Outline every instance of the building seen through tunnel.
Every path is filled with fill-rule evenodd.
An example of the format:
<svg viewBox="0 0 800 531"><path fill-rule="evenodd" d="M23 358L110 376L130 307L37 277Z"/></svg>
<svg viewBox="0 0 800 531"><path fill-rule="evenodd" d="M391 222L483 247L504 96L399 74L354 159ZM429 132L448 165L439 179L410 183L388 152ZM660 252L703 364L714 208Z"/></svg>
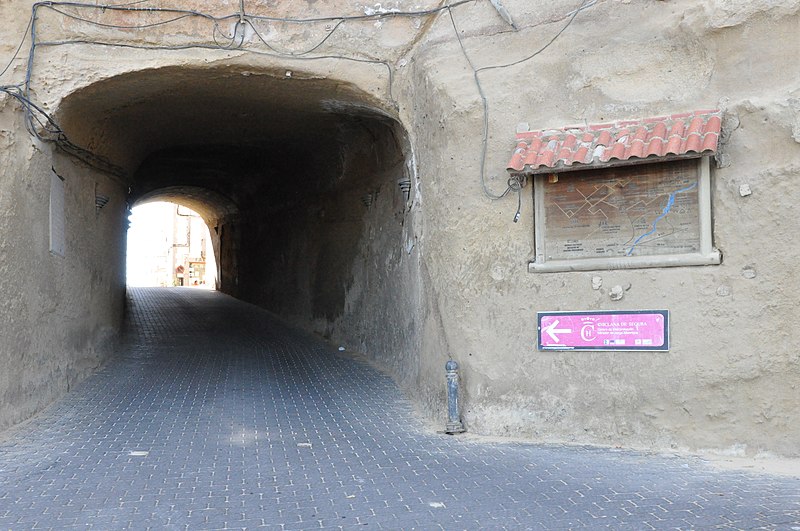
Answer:
<svg viewBox="0 0 800 531"><path fill-rule="evenodd" d="M198 214L177 204L157 202L139 206L134 209L130 218L131 226L127 233L126 266L126 286L186 286L214 288L216 284L215 261L210 244L210 235L207 227Z"/></svg>
<svg viewBox="0 0 800 531"><path fill-rule="evenodd" d="M0 6L0 121L0 365L0 429L17 424L41 411L113 356L119 342L132 256L126 257L130 213L160 201L173 204L172 229L162 235L169 267L153 272L159 285L205 286L264 308L289 323L364 355L387 372L412 397L422 415L443 425L446 416L445 363L454 359L460 367L463 425L473 433L546 441L790 456L799 456L797 330L790 324L797 315L796 176L800 157L800 74L787 66L800 51L797 2L757 3L736 9L723 0L657 2L577 1L566 4L526 0L361 4L349 0L227 3L149 0L132 4L21 2ZM604 316L625 316L624 324L604 325ZM640 329L653 325L662 335L647 336Z"/></svg>

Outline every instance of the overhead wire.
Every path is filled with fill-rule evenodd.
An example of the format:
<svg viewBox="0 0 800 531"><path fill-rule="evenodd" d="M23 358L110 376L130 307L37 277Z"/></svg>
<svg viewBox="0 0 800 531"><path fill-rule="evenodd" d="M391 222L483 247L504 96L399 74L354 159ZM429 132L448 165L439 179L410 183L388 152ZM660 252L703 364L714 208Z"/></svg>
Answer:
<svg viewBox="0 0 800 531"><path fill-rule="evenodd" d="M192 49L219 50L221 47L215 46L194 44L165 46L157 45L142 45L122 43L114 43L91 40L82 40L56 41L40 41L36 46L89 45L94 45L146 50L178 51ZM336 55L316 55L312 57L294 56L290 58L300 61L326 60L336 59L353 62L386 66L389 79L388 84L391 85L393 81L394 75L390 65L385 61L359 58ZM286 58L286 55L266 52L259 50L247 49L246 51L253 54L274 57ZM392 99L391 89L389 89L389 97Z"/></svg>
<svg viewBox="0 0 800 531"><path fill-rule="evenodd" d="M52 142L60 149L87 164L118 177L124 176L124 170L120 167L115 165L106 159L91 152L71 142L49 113L25 96L21 87L15 86L0 86L0 92L4 92L18 101L26 111L26 128L33 137L45 142ZM36 129L37 125L49 136L45 136Z"/></svg>
<svg viewBox="0 0 800 531"><path fill-rule="evenodd" d="M242 30L242 38L238 45L236 45L237 36L242 23L239 21L236 22L231 36L229 37L225 35L219 25L219 21L215 20L212 32L212 39L216 45L215 49L229 50L240 49L244 42L244 33ZM220 44L217 39L217 32L224 37L230 39L229 43L224 45Z"/></svg>
<svg viewBox="0 0 800 531"><path fill-rule="evenodd" d="M567 22L550 40L530 55L516 61L504 64L492 65L481 67L476 70L479 72L502 68L506 68L526 62L532 59L541 53L553 44L568 28L573 22L580 11L595 4L596 0L587 4L587 0L582 0L581 5L569 14Z"/></svg>
<svg viewBox="0 0 800 531"><path fill-rule="evenodd" d="M35 14L39 7L49 8L61 14L80 21L104 27L118 29L143 29L175 22L189 16L198 16L210 20L214 25L212 39L215 43L215 47L200 44L169 46L140 46L145 49L186 49L191 48L214 49L229 49L242 47L245 36L242 30L242 42L236 43L239 25L234 28L233 36L225 35L219 26L221 21L237 17L248 24L258 36L259 40L274 52L277 56L297 58L315 51L324 44L341 25L344 21L400 17L427 16L458 6L477 1L478 0L462 0L427 10L409 11L389 10L359 15L301 18L285 17L272 17L246 14L244 6L244 0L240 0L240 13L219 17L197 11L184 9L152 7L123 7L127 4L109 5L101 5L70 1L50 2L39 2L34 5L30 30L35 36ZM278 49L270 44L253 23L253 20L264 20L303 24L328 21L336 21L334 28L318 43L309 49L299 52L292 52ZM181 15L171 19L150 24L132 25L119 25L102 23L73 14L69 14L53 6L62 6L80 8L155 13L171 13ZM83 39L68 41L32 42L31 59L36 45L52 45L76 43L89 44L102 44L107 46L138 47L121 43L112 43ZM339 55L324 55L305 59L342 59L351 61L384 65L393 79L389 62L372 59L362 59ZM217 33L230 40L228 44L222 44L217 41ZM245 50L254 53L264 53L251 49ZM30 81L30 73L26 78L26 86ZM29 70L33 62L29 60Z"/></svg>
<svg viewBox="0 0 800 531"><path fill-rule="evenodd" d="M334 15L322 17L309 17L305 18L293 17L280 17L243 13L243 4L240 0L240 11L234 14L218 17L199 11L187 9L155 7L126 7L126 4L93 4L64 0L58 1L47 1L34 3L34 8L43 7L59 6L92 9L155 13L165 13L188 14L210 19L216 19L221 20L239 17L243 14L248 18L262 20L302 24L319 22L371 20L383 18L406 17L423 17L435 14L463 5L475 2L479 0L460 0L430 9L410 11L388 10L377 11L360 15Z"/></svg>
<svg viewBox="0 0 800 531"><path fill-rule="evenodd" d="M91 4L80 2L61 0L56 1L43 1L35 3L33 6L34 11L42 7L52 8L52 6L57 6L82 8L105 11L107 10L129 12L154 13L164 13L187 14L213 20L214 19L222 20L229 18L237 18L239 14L228 15L221 17L214 17L213 15L195 10L176 8L148 7L127 7L123 5L103 4Z"/></svg>
<svg viewBox="0 0 800 531"><path fill-rule="evenodd" d="M41 141L52 142L66 152L95 167L122 176L123 170L103 157L95 154L71 142L49 113L34 103L30 95L32 73L37 46L52 46L74 44L86 44L152 50L171 50L198 49L221 50L242 49L246 35L245 25L249 25L262 43L266 45L273 53L250 49L243 50L251 53L276 57L290 57L296 60L327 60L334 59L380 65L386 68L388 75L389 99L392 100L393 70L387 61L335 55L316 55L312 57L302 57L319 49L346 20L372 19L396 16L423 16L438 12L447 7L417 12L384 12L367 15L307 19L278 17L268 17L273 20L294 23L309 23L336 19L336 25L322 40L312 47L302 52L286 52L271 46L258 30L245 9L244 0L239 1L239 13L220 17L192 10L154 7L130 7L144 2L133 2L122 4L90 4L70 1L56 2L48 1L35 3L24 34L16 51L0 75L5 74L20 52L29 33L31 42L24 82L18 85L0 86L0 90L14 98L21 104L25 112L25 125L30 134ZM115 43L88 39L36 42L36 23L39 8L48 8L62 16L81 22L105 28L131 30L148 29L173 23L189 17L201 17L213 22L212 36L215 46L198 44L164 46ZM55 6L79 9L93 9L162 14L167 13L179 15L166 20L146 24L126 25L105 23L68 12ZM237 18L231 36L226 35L220 27L221 21ZM216 39L220 35L230 42L222 44ZM477 0L461 0L453 5L459 5ZM266 20L260 16L253 19ZM236 37L241 33L241 41Z"/></svg>
<svg viewBox="0 0 800 531"><path fill-rule="evenodd" d="M36 47L84 44L147 50L183 50L190 49L231 50L235 49L261 55L299 60L317 60L336 59L361 63L381 65L386 68L388 75L388 97L393 101L392 91L394 74L391 65L386 61L332 54L308 56L324 45L345 22L400 17L424 17L447 11L462 53L470 68L483 105L483 146L481 151L480 178L484 194L493 199L500 199L512 192L518 193L525 184L524 180L510 178L504 192L497 194L490 190L485 179L488 144L489 118L488 100L479 77L481 72L494 69L511 67L529 60L544 51L567 29L579 12L598 0L582 0L581 5L571 13L568 21L562 29L543 46L532 54L514 62L504 64L476 67L471 59L458 29L453 13L453 9L479 0L460 0L429 9L412 11L389 10L367 11L362 15L343 15L319 17L282 17L248 14L245 9L244 0L239 0L239 13L218 17L195 10L157 7L135 7L147 0L117 4L92 4L74 1L48 1L35 3L25 32L30 34L31 44L22 92L14 97L25 102L23 106L26 110L26 126L37 137L35 122L45 130L47 125L58 127L44 110L35 106L30 97L30 87ZM214 45L195 43L183 45L152 45L111 42L89 39L77 39L36 42L36 22L38 8L47 8L65 17L104 28L133 30L146 29L167 25L191 17L201 17L211 22L213 26L211 35ZM330 22L336 23L322 39L311 47L301 51L291 51L279 48L268 41L256 25L258 21L304 24ZM120 11L138 13L178 15L168 19L146 24L126 25L105 23L65 11L64 8ZM260 42L268 48L270 52L244 47L246 32L245 26L249 26ZM237 19L231 35L222 30L219 23L232 19ZM13 57L0 74L4 74L16 58L25 41L24 36ZM219 43L217 36L223 36L227 43ZM44 124L37 113L47 117ZM59 127L56 136L65 136Z"/></svg>
<svg viewBox="0 0 800 531"><path fill-rule="evenodd" d="M162 25L177 21L190 16L202 16L214 21L213 41L222 49L240 48L243 44L244 34L242 34L242 42L236 43L236 35L241 27L238 23L234 30L234 36L228 37L219 27L219 23L224 20L238 17L241 24L248 24L262 43L274 52L289 57L309 54L321 47L344 22L352 21L399 17L420 17L432 15L454 7L473 2L478 0L462 0L427 10L409 11L387 10L361 15L336 16L303 18L263 16L247 14L244 5L244 0L240 0L240 13L220 17L215 17L198 11L170 8L125 8L120 5L99 5L76 2L44 2L40 4L73 19L102 27L120 29L143 29ZM296 52L280 49L270 44L255 25L253 21L266 21L303 24L336 21L335 25L321 41L307 50ZM182 15L165 21L141 25L123 25L107 24L64 12L52 6L61 5L77 8L110 9L121 11L133 11L153 13L174 13ZM231 42L221 45L217 40L217 32Z"/></svg>
<svg viewBox="0 0 800 531"><path fill-rule="evenodd" d="M182 14L173 18L148 24L136 25L128 25L108 24L81 17L56 8L51 5L45 6L53 11L71 19L105 28L116 29L146 29L172 23L195 15L187 13Z"/></svg>
<svg viewBox="0 0 800 531"><path fill-rule="evenodd" d="M118 4L108 4L106 5L117 7L122 7L141 4L144 3L151 1L152 0L137 0L135 1Z"/></svg>
<svg viewBox="0 0 800 531"><path fill-rule="evenodd" d="M265 39L254 25L252 20L248 20L249 26L253 29L254 33L264 45L274 52L282 55L295 57L298 56L306 55L315 51L327 42L334 33L346 20L341 19L329 30L327 35L314 46L302 52L292 52L284 50L278 50Z"/></svg>
<svg viewBox="0 0 800 531"><path fill-rule="evenodd" d="M18 56L25 42L32 24L34 14L32 12L27 24L24 32L19 44L16 49L9 61L0 73L0 78L7 72L14 62Z"/></svg>
<svg viewBox="0 0 800 531"><path fill-rule="evenodd" d="M439 13L455 7L470 3L476 2L478 0L459 0L454 2L426 10L409 11L391 10L383 10L361 15L342 15L322 17L299 18L267 16L263 15L248 15L250 18L273 21L300 23L323 22L329 22L337 20L353 21L360 20L373 20L379 18L408 17L423 17Z"/></svg>
<svg viewBox="0 0 800 531"><path fill-rule="evenodd" d="M480 184L485 195L492 200L498 200L503 198L513 191L518 194L518 207L513 219L515 223L519 220L521 209L521 191L527 179L523 176L512 176L508 179L506 189L500 194L491 191L486 181L486 163L488 151L489 119L489 104L483 86L480 80L480 73L488 70L507 68L527 62L540 54L552 45L567 29L572 23L580 11L594 4L597 0L582 0L578 8L568 14L568 19L565 25L546 43L531 54L518 60L508 63L476 67L471 58L464 43L454 17L452 9L447 9L452 27L463 55L473 75L473 78L481 100L483 111L482 145L479 164Z"/></svg>

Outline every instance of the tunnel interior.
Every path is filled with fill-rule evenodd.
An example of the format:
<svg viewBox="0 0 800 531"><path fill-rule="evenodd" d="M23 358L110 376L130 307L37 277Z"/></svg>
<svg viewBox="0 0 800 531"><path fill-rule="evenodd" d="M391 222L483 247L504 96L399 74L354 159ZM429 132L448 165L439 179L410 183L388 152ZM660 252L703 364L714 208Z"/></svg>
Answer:
<svg viewBox="0 0 800 531"><path fill-rule="evenodd" d="M413 343L417 279L416 266L403 251L408 237L410 159L405 130L380 105L346 82L295 75L288 79L284 71L259 72L241 67L189 68L184 66L144 70L94 83L64 98L56 115L69 139L124 168L130 206L154 200L172 201L198 212L208 225L218 264L218 290L259 305L283 317L329 337L350 341L363 349L378 349L384 357ZM376 338L371 332L384 328L392 330Z"/></svg>

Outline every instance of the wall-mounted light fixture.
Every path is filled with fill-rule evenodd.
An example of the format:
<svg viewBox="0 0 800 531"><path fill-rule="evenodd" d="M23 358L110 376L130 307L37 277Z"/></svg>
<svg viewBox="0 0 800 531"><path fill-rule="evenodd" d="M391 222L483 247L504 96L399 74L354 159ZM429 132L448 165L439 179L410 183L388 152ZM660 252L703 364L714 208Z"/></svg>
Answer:
<svg viewBox="0 0 800 531"><path fill-rule="evenodd" d="M110 197L100 192L98 182L95 185L95 211L97 216L101 209L105 207L108 203L110 201Z"/></svg>
<svg viewBox="0 0 800 531"><path fill-rule="evenodd" d="M398 184L405 197L406 201L410 198L411 184L411 179L402 179L398 180Z"/></svg>
<svg viewBox="0 0 800 531"><path fill-rule="evenodd" d="M99 194L95 194L95 204L97 214L109 201L111 199L107 196Z"/></svg>

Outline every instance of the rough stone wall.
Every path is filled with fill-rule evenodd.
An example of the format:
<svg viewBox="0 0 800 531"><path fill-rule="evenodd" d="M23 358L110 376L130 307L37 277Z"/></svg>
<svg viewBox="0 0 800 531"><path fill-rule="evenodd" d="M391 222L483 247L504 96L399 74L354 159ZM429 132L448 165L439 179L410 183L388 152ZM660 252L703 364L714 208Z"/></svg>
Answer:
<svg viewBox="0 0 800 531"><path fill-rule="evenodd" d="M204 17L185 19L168 31L136 32L108 26L158 22L158 14L66 7L70 14L99 20L104 26L92 26L45 6L37 19L38 42L76 39L83 44L38 45L31 83L31 97L58 120L71 140L120 166L125 176L114 192L132 202L145 197L168 197L201 204L207 220L220 229L213 242L221 258L222 290L280 311L285 317L387 362L398 379L407 379L420 349L414 323L418 293L410 201L400 200L399 180L413 173L405 158L411 152L402 127L390 118L389 74L382 61L408 47L420 25L409 19L363 36L365 23L343 26L326 46L331 58L319 60L272 56L248 29L245 48L218 46L226 31L237 32L235 23L225 19L218 28ZM150 156L175 148L200 148L201 152L225 143L267 158L268 171L258 176L256 166L237 167L233 149L210 161L222 167L194 175L172 171L168 154L156 160L155 170L147 166ZM264 35L278 36L271 44L277 48L306 47L332 30L316 24L299 32L289 24L255 22ZM105 267L121 276L124 236L99 235L97 243L107 243L117 262L108 257L84 263L81 274L91 275ZM322 16L352 9L351 3L296 2L280 8L288 15ZM43 404L62 393L65 377L41 372L30 393L43 392ZM10 55L13 41L25 32L24 10L15 12L6 6L3 13L17 24L3 29L3 40ZM178 6L159 1L159 6L195 9L217 15L230 15L240 6L187 1ZM19 58L3 81L22 82L26 62ZM63 325L45 316L41 318L55 328L41 335L58 342ZM136 47L198 45L199 48L169 52L144 50ZM24 269L20 242L15 242L9 267ZM93 308L100 312L122 301L110 298ZM299 267L281 268L280 261L288 255ZM28 349L22 338L11 343L26 356ZM377 48L369 53L361 43L377 38ZM25 169L18 158L11 157L11 171ZM231 200L237 210L228 216L223 204ZM287 233L295 237L283 248L279 242ZM275 7L248 3L256 12ZM338 55L358 55L359 61L341 60ZM10 115L20 108L8 98ZM373 195L374 206L363 204L366 195ZM70 288L79 291L84 285L70 280ZM17 124L15 132L25 139L24 128ZM390 331L383 330L386 320L395 323ZM85 44L84 39L112 45ZM87 319L76 312L76 322ZM115 213L121 221L124 209ZM15 395L7 403L20 402Z"/></svg>
<svg viewBox="0 0 800 531"><path fill-rule="evenodd" d="M240 296L351 350L366 353L385 367L399 380L414 383L420 342L417 323L420 303L418 261L414 228L414 192L411 188L410 154L401 128L383 118L351 118L340 125L336 142L326 149L317 146L313 153L292 153L290 147L280 151L286 159L278 163L271 158L263 170L274 176L253 180L262 184L252 193L260 201L243 211ZM299 168L296 161L302 156L307 162Z"/></svg>
<svg viewBox="0 0 800 531"><path fill-rule="evenodd" d="M0 110L0 255L0 390L0 429L27 419L96 369L111 352L116 342L122 315L124 290L125 199L118 186L106 177L53 151L51 146L32 141L20 122L20 115L4 101ZM50 180L53 169L65 179L65 258L49 252L49 224ZM100 213L95 208L95 191L110 198Z"/></svg>
<svg viewBox="0 0 800 531"><path fill-rule="evenodd" d="M795 231L800 227L791 212L797 196L793 183L798 171L798 71L788 66L798 52L798 2L646 2L600 1L583 10L555 42L528 62L479 74L489 106L487 183L496 193L504 190L504 166L511 152L515 124L527 121L533 129L652 116L720 106L726 113L720 168L713 170L712 202L715 244L725 256L720 266L563 273L527 273L525 265L533 256L531 185L525 189L522 220L513 225L514 199L492 202L482 196L478 177L482 126L479 96L446 16L439 19L415 58L415 78L409 89L415 96L408 122L432 125L415 131L427 149L419 151L422 191L426 206L425 254L432 294L438 292L447 347L464 368L466 424L473 432L531 437L541 440L716 450L750 454L765 451L798 456L799 428L793 419L800 403L796 329L788 324L798 317ZM535 311L644 309L665 308L672 312L672 349L667 353L537 353ZM504 1L521 31L513 32L493 15L489 3L475 3L453 11L465 45L476 67L514 62L542 48L568 21L567 15L576 5ZM612 302L608 290L614 285L630 286L622 301ZM604 288L592 290L591 277L601 275ZM739 185L749 184L754 194L740 197ZM432 379L422 384L433 394L438 382Z"/></svg>
<svg viewBox="0 0 800 531"><path fill-rule="evenodd" d="M285 231L261 224L270 215L251 217L250 238L267 247L277 233L299 235L284 245L285 257L269 249L238 271L250 273L249 296L336 340L363 349L404 383L425 413L441 422L444 403L443 366L449 355L461 363L466 425L472 432L556 441L800 456L800 428L794 421L800 402L796 328L798 287L794 177L800 160L799 74L792 66L799 52L800 1L738 2L723 0L605 0L563 3L503 0L519 31L506 24L488 1L478 0L452 8L458 34L475 67L519 63L478 74L487 99L486 187L503 192L516 123L528 122L533 130L720 107L726 113L718 167L712 171L713 239L725 258L719 266L566 273L527 273L534 247L531 185L523 189L522 218L514 224L515 196L492 202L483 195L479 178L483 143L483 106L449 14L343 24L324 45L325 52L388 62L392 78L383 64L267 56L240 50L151 51L84 46L42 49L34 96L55 111L67 96L113 76L150 69L157 75L118 81L114 90L83 100L78 139L134 170L144 157L167 142L208 142L209 123L230 136L257 121L220 121L207 95L231 85L227 106L238 97L263 105L265 119L271 97L288 98L275 80L283 77L329 112L358 116L364 112L390 114L399 148L389 149L386 129L369 141L354 133L355 146L341 151L353 182L318 195ZM1 98L4 137L2 260L3 306L12 364L45 349L29 344L36 329L40 343L60 345L75 327L94 330L120 297L87 301L88 315L74 317L65 308L91 285L93 266L78 263L57 297L61 319L40 303L54 273L32 271L40 257L22 234L43 238L42 188L25 188L26 175L48 173L50 152L31 151L16 106ZM672 348L668 353L536 352L536 311L669 308ZM310 16L374 11L376 7L355 2L248 2L251 12ZM188 21L179 31L147 36L103 30L105 38L182 45L201 33L213 45L209 23ZM325 26L302 30L275 23L263 30L288 47L319 42ZM5 5L0 12L10 23L0 30L1 50L11 56L28 16ZM157 69L223 71L204 94L197 86L197 73L185 73L181 98ZM42 402L64 390L68 378L27 368L20 371L49 390ZM110 228L97 239L107 245L95 262L116 268L121 237ZM175 106L189 95L215 119L204 122ZM213 4L197 0L180 7L235 13L236 3ZM411 178L411 196L405 205L395 201L399 174ZM282 282L255 283L258 260L271 264L262 275L277 274ZM12 403L24 403L10 379L0 387ZM263 82L263 100L240 81L243 76ZM609 288L631 285L620 302L609 299ZM164 94L176 95L171 108L150 106ZM295 286L304 295L295 301L275 287ZM39 407L26 406L5 418L16 421ZM71 29L51 17L48 28L55 33ZM419 9L417 4L396 2L388 8ZM368 209L360 198L379 188ZM592 290L591 277L602 276L603 288ZM741 184L749 184L753 195L740 196ZM363 133L380 129L374 117ZM93 234L88 217L80 234ZM20 82L22 60L11 75ZM96 254L94 244L73 242ZM34 208L36 215L20 213L21 206ZM383 164L366 163L376 152ZM329 263L335 264L329 276L320 274ZM247 35L248 45L259 46L254 35Z"/></svg>

